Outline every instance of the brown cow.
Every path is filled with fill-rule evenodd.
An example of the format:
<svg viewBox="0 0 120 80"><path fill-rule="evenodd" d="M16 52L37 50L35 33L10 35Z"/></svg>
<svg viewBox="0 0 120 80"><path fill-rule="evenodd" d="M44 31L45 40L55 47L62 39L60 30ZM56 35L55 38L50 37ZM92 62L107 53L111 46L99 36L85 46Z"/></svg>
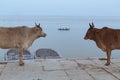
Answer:
<svg viewBox="0 0 120 80"><path fill-rule="evenodd" d="M106 27L101 28L103 29L99 29L95 28L93 22L91 26L91 24L89 24L90 27L87 32L85 37L84 38L84 39L88 39L93 40L95 41L97 46L101 49L106 52L107 56L107 61L106 65L110 65L110 63L111 51L115 49L120 49L120 29L113 29Z"/></svg>
<svg viewBox="0 0 120 80"><path fill-rule="evenodd" d="M26 26L22 26L11 28L12 27L7 28L3 27L0 27L0 48L6 49L11 48L18 48L19 50L19 65L22 65L20 66L24 65L24 62L22 60L22 52L27 49L31 46L34 40L40 37L45 37L46 35L43 31L41 27L40 28L40 23L39 25L35 24L35 27L31 28L29 28Z"/></svg>

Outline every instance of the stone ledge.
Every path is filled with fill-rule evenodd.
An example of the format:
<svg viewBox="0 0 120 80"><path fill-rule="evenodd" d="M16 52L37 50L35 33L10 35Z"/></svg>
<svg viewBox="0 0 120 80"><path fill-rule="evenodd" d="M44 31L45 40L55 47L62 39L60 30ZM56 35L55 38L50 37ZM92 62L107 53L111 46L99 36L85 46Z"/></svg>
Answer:
<svg viewBox="0 0 120 80"><path fill-rule="evenodd" d="M112 62L110 66L106 66L104 65L106 61L104 60L100 60L97 58L78 59L73 59L67 58L69 59L45 59L29 60L25 60L25 64L24 66L20 66L18 65L18 61L14 62L5 62L1 64L0 65L0 80L120 80L120 59L111 59Z"/></svg>

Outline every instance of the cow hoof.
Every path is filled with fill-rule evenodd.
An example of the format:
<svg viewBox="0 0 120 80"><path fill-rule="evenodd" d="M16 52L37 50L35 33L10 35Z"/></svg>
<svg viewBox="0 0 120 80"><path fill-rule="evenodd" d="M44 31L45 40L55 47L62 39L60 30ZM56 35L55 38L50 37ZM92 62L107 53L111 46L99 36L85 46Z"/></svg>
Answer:
<svg viewBox="0 0 120 80"><path fill-rule="evenodd" d="M108 66L111 64L109 63L104 64L107 66Z"/></svg>
<svg viewBox="0 0 120 80"><path fill-rule="evenodd" d="M20 63L19 62L19 66L24 66L24 62Z"/></svg>

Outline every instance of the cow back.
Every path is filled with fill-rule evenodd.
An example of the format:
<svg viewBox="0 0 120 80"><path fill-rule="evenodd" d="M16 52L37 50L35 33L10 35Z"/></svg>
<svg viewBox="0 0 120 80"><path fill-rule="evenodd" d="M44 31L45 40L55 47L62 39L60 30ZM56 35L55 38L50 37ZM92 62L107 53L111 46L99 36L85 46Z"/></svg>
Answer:
<svg viewBox="0 0 120 80"><path fill-rule="evenodd" d="M100 29L98 32L98 30L95 32L96 36L95 34L96 38L96 42L98 46L99 47L103 50L105 50L109 48L112 49L120 49L120 29L114 29L103 27L105 28Z"/></svg>
<svg viewBox="0 0 120 80"><path fill-rule="evenodd" d="M20 26L22 27L8 28L0 27L0 48L11 48L12 46L12 48L17 46L17 44L22 44L20 43L24 42L25 38L27 38L28 34L29 32L30 34L30 28L24 27L26 26Z"/></svg>

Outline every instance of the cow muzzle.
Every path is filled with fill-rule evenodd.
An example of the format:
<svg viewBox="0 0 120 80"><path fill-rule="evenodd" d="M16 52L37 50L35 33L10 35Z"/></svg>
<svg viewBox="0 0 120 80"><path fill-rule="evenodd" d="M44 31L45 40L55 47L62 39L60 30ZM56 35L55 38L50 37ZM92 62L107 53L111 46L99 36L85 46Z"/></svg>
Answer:
<svg viewBox="0 0 120 80"><path fill-rule="evenodd" d="M42 31L40 34L40 37L46 37L48 35Z"/></svg>
<svg viewBox="0 0 120 80"><path fill-rule="evenodd" d="M87 40L87 37L84 37L85 40Z"/></svg>
<svg viewBox="0 0 120 80"><path fill-rule="evenodd" d="M42 37L46 37L47 35L48 34L44 33L43 32Z"/></svg>
<svg viewBox="0 0 120 80"><path fill-rule="evenodd" d="M45 32L43 37L46 37L47 35Z"/></svg>

